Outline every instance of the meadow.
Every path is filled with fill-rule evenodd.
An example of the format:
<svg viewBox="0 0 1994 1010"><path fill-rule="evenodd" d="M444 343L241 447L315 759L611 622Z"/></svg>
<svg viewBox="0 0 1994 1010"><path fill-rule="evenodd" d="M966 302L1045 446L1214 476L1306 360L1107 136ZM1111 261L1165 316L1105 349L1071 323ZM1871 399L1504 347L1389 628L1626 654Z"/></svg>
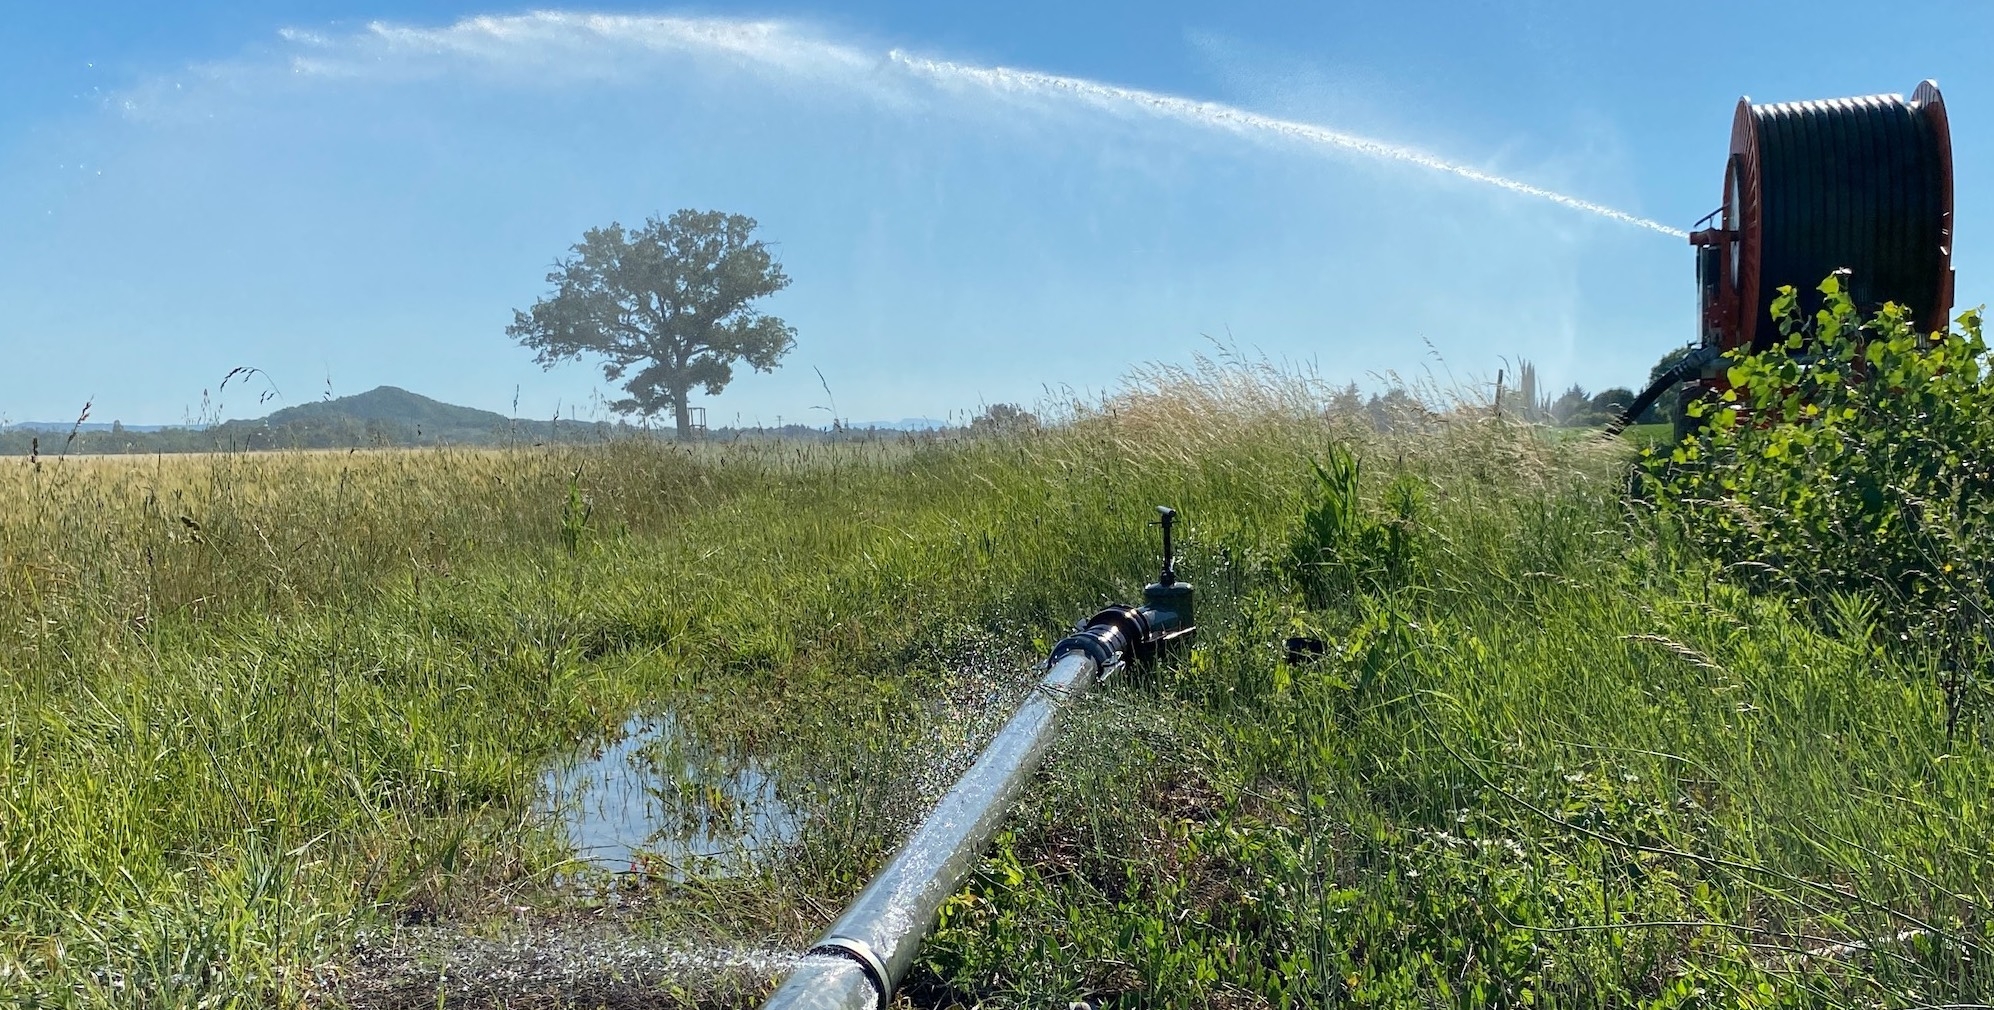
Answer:
<svg viewBox="0 0 1994 1010"><path fill-rule="evenodd" d="M1199 643L1182 661L1091 694L978 873L949 904L901 1001L916 1006L1295 1007L1917 1007L1987 1003L1994 983L1994 767L1982 718L1950 708L1930 662L1891 635L1879 601L1810 601L1741 584L1680 525L1627 497L1630 443L1558 438L1480 409L1411 414L1387 430L1321 410L1327 390L1307 377L1233 363L1138 372L1121 393L1048 426L980 437L821 445L633 442L479 450L7 459L0 481L0 1004L68 1007L749 1006L858 888L1028 684L1044 647L1100 604L1132 600L1155 572L1153 505L1179 509L1183 573L1199 590ZM583 864L535 797L549 762L615 734L633 713L666 713L713 763L759 761L799 820L794 836L753 865L641 865L613 874ZM726 791L689 772L659 787L691 823L726 825L744 817ZM1320 659L1289 664L1281 642L1302 634L1328 643ZM559 971L505 966L538 950L568 952Z"/></svg>

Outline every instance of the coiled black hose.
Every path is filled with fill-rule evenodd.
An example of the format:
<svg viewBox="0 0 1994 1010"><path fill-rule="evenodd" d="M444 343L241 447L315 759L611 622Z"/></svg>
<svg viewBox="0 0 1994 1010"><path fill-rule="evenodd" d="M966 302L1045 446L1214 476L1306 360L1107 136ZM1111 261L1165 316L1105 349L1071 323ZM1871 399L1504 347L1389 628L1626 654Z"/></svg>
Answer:
<svg viewBox="0 0 1994 1010"><path fill-rule="evenodd" d="M1930 118L1897 95L1759 105L1750 108L1758 139L1758 171L1762 208L1756 304L1742 307L1755 317L1752 351L1763 351L1781 339L1770 309L1781 285L1795 287L1802 318L1811 317L1823 302L1817 286L1832 273L1846 268L1850 299L1865 316L1891 300L1908 308L1913 319L1927 319L1941 294L1947 263L1943 230L1947 192L1942 144Z"/></svg>

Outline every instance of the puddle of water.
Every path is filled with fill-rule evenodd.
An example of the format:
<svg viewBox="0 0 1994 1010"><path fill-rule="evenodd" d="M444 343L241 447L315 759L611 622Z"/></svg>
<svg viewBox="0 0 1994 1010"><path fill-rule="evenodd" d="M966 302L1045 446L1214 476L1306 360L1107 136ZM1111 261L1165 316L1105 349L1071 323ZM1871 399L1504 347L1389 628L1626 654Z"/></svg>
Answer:
<svg viewBox="0 0 1994 1010"><path fill-rule="evenodd" d="M747 872L776 846L795 840L801 817L777 797L774 773L753 760L734 761L700 746L670 714L630 718L615 739L548 769L542 780L542 809L560 818L579 857L603 869L618 871L639 869L672 879Z"/></svg>

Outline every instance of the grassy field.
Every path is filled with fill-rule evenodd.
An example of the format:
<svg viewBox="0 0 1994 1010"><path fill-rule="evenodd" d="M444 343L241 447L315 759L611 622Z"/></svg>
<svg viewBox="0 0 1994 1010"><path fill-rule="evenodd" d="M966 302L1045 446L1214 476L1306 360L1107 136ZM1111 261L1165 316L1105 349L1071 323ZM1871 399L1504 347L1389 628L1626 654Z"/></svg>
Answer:
<svg viewBox="0 0 1994 1010"><path fill-rule="evenodd" d="M1948 731L1933 673L1883 639L1860 600L1819 608L1732 588L1682 536L1625 501L1627 444L1556 440L1491 419L1424 417L1388 434L1313 409L1323 392L1294 377L1218 368L1139 375L1125 394L1054 429L987 438L825 446L620 444L499 450L10 461L0 483L0 1001L37 1006L752 1005L781 963L835 915L1023 688L1044 645L1103 602L1132 599L1153 573L1152 505L1174 504L1184 517L1182 573L1200 588L1200 642L1182 664L1093 694L972 883L951 901L904 998L922 1006L1040 1007L1082 998L1113 1006L1923 1006L1983 1003L1994 990L1994 765L1980 721ZM702 754L767 767L799 821L796 836L748 871L588 872L535 800L544 767L641 713L669 713ZM528 949L641 949L628 973L435 972L525 934ZM740 818L723 791L689 772L663 790L702 824ZM1317 468L1347 445L1363 469L1355 515ZM662 950L772 953L679 973ZM1331 643L1321 661L1285 666L1279 643L1300 633ZM1337 528L1390 550L1389 559L1337 553Z"/></svg>

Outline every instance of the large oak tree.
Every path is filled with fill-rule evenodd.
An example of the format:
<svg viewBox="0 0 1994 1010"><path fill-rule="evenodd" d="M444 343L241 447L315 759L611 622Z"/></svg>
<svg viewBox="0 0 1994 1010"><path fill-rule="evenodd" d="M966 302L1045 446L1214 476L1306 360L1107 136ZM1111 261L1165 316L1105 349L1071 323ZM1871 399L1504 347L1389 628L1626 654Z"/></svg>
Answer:
<svg viewBox="0 0 1994 1010"><path fill-rule="evenodd" d="M793 347L795 330L779 318L759 312L752 304L785 288L790 281L763 242L751 237L758 223L747 216L681 209L664 222L650 217L641 229L626 231L619 223L589 230L546 278L555 289L524 312L516 311L506 334L537 352L536 361L546 368L587 355L601 357L607 380L622 381L628 397L609 404L616 411L652 417L670 408L680 438L690 435L689 394L696 387L713 396L731 381L736 361L766 373Z"/></svg>

